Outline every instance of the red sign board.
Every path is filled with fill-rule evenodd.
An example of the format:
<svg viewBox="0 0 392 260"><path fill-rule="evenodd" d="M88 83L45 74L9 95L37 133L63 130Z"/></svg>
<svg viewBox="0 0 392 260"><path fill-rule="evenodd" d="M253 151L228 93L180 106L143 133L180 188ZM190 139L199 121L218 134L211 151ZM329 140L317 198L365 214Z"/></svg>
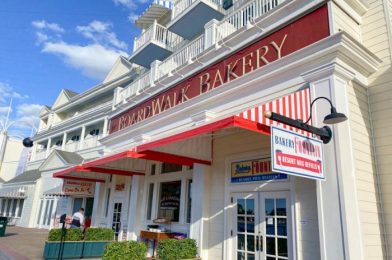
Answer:
<svg viewBox="0 0 392 260"><path fill-rule="evenodd" d="M113 133L161 113L218 87L224 84L235 80L252 71L260 68L287 55L329 36L328 15L327 7L324 6L250 45L218 62L165 91L157 95L111 119L110 129L110 133Z"/></svg>

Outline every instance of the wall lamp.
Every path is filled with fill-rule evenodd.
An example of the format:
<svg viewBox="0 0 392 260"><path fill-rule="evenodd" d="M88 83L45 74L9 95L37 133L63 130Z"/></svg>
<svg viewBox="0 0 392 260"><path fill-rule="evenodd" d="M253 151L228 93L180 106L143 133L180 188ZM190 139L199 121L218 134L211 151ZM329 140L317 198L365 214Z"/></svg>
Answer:
<svg viewBox="0 0 392 260"><path fill-rule="evenodd" d="M317 100L322 99L327 100L331 107L331 113L326 116L323 121L326 124L335 124L343 122L347 120L346 115L342 113L338 113L336 109L333 105L330 99L323 97L319 97L311 102L310 109L310 115L306 122L304 122L301 120L295 120L279 114L267 110L264 114L265 117L271 120L279 122L314 134L320 137L324 144L328 144L332 137L332 129L328 126L324 126L320 128L312 126L308 124L312 117L312 109L313 105Z"/></svg>

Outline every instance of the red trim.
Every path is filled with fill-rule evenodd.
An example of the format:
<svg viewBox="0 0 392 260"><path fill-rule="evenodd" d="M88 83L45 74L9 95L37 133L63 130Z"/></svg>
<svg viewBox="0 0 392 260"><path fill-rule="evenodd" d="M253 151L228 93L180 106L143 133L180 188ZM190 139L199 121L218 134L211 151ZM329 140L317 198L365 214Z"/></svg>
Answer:
<svg viewBox="0 0 392 260"><path fill-rule="evenodd" d="M53 174L53 177L60 177L69 173L77 171L82 171L83 169L84 168L80 165L76 166L74 166L61 171L57 172Z"/></svg>
<svg viewBox="0 0 392 260"><path fill-rule="evenodd" d="M105 183L105 180L99 179L87 178L72 176L56 176L54 177L65 179L76 180L87 181L96 182Z"/></svg>
<svg viewBox="0 0 392 260"><path fill-rule="evenodd" d="M123 158L133 158L132 155L133 152L131 151L125 151L119 153L97 159L83 164L84 167L87 168L105 164L111 162L116 161Z"/></svg>
<svg viewBox="0 0 392 260"><path fill-rule="evenodd" d="M141 158L151 160L170 163L191 166L195 163L203 164L207 165L211 165L211 161L197 159L183 156L172 154L149 150L147 151L143 151L142 156Z"/></svg>
<svg viewBox="0 0 392 260"><path fill-rule="evenodd" d="M145 175L144 173L140 172L129 171L114 169L103 168L97 167L89 167L85 169L92 172L94 172L106 174L110 174L127 176L140 175Z"/></svg>

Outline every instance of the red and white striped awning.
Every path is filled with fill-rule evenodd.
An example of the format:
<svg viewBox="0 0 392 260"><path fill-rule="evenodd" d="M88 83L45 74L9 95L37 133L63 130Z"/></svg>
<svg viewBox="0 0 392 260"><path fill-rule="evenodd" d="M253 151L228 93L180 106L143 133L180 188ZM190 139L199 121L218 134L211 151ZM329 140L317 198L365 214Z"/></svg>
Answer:
<svg viewBox="0 0 392 260"><path fill-rule="evenodd" d="M283 126L284 128L292 130L310 136L311 134L301 130L294 129L293 127L285 125L269 119L264 116L264 111L269 111L277 113L293 119L297 119L301 120L305 122L309 118L310 114L310 92L309 88L298 91L267 103L265 103L238 114L236 116L259 123L266 126L277 125Z"/></svg>

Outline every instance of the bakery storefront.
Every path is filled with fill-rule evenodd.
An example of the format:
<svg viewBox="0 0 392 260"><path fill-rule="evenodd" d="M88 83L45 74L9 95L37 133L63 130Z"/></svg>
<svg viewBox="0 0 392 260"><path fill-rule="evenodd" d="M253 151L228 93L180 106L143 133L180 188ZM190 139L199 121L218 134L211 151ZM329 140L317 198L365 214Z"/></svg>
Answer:
<svg viewBox="0 0 392 260"><path fill-rule="evenodd" d="M317 180L275 172L271 169L271 126L275 125L305 136L312 136L308 133L263 117L266 111L272 111L290 118L306 121L312 113L312 125L321 127L324 116L330 113L329 103L317 102L310 111L311 101L321 96L329 98L338 111L347 114L347 94L345 88L354 77L351 71L356 71L360 54L371 60L371 55L365 52L355 52L348 46L356 44L343 33L330 35L327 6L321 6L304 16L298 17L274 31L269 31L240 49L238 44L242 36L249 38L249 31L245 30L223 44L209 48L192 63L188 64L190 76L180 79L176 75L163 79L155 85L151 95L120 106L111 115L110 134L101 140L109 152L103 158L80 165L77 170L56 177L93 178L98 181L95 200L103 199L96 205L110 204L115 208L116 201L104 191L111 185L107 176L127 175L126 185L129 189L122 199L128 210L121 218L122 239L138 239L146 229L168 231L196 239L202 259L319 259L322 253L329 259L342 259L346 228L352 229L358 223L346 221L351 209L348 205L356 202L350 196L350 176L343 174L348 170L342 162L348 159L349 132L345 123L333 126L333 141L323 145L325 180ZM102 220L96 222L92 225L102 225ZM327 250L327 246L336 250Z"/></svg>

